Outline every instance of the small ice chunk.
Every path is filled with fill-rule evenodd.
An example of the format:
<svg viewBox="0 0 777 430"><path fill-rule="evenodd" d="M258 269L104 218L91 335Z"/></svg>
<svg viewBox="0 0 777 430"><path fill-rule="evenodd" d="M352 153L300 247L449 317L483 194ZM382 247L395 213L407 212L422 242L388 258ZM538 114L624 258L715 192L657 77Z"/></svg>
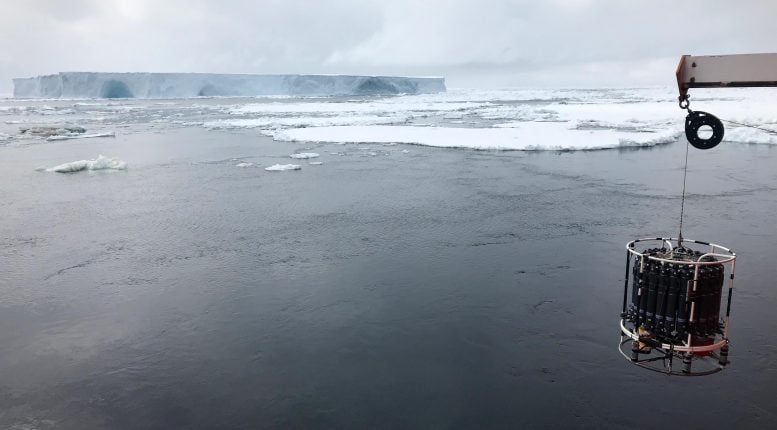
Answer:
<svg viewBox="0 0 777 430"><path fill-rule="evenodd" d="M308 159L315 158L319 157L319 154L310 152L311 153L298 153L290 155L291 158L298 159Z"/></svg>
<svg viewBox="0 0 777 430"><path fill-rule="evenodd" d="M20 127L20 133L23 134L46 138L57 135L77 135L85 133L87 131L83 127L75 126L34 126L32 127Z"/></svg>
<svg viewBox="0 0 777 430"><path fill-rule="evenodd" d="M319 161L312 161L307 164L311 165L322 165L323 163Z"/></svg>
<svg viewBox="0 0 777 430"><path fill-rule="evenodd" d="M56 135L50 136L45 140L50 141L57 141L73 139L90 138L112 137L116 137L116 132L107 132L105 133L83 134L74 134Z"/></svg>
<svg viewBox="0 0 777 430"><path fill-rule="evenodd" d="M44 170L47 172L70 173L86 170L125 170L127 167L127 163L116 158L110 158L100 155L96 159L88 160L81 160L63 164L49 168Z"/></svg>
<svg viewBox="0 0 777 430"><path fill-rule="evenodd" d="M297 170L301 170L301 166L300 165L292 164L276 164L269 167L265 168L266 171L280 171Z"/></svg>
<svg viewBox="0 0 777 430"><path fill-rule="evenodd" d="M254 166L256 164L249 162L241 162L237 164L236 163L235 167L240 167L242 168Z"/></svg>
<svg viewBox="0 0 777 430"><path fill-rule="evenodd" d="M409 150L405 149L404 148L401 152L406 154L410 152Z"/></svg>

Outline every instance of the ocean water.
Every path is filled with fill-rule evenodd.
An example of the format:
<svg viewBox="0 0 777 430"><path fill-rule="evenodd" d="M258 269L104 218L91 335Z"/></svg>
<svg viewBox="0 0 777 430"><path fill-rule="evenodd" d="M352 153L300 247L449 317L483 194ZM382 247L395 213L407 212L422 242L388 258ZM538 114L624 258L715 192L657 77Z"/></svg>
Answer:
<svg viewBox="0 0 777 430"><path fill-rule="evenodd" d="M701 378L668 377L632 366L617 351L625 243L640 236L677 235L685 146L681 131L684 115L674 103L672 89L454 91L442 95L362 99L0 100L0 419L0 427L18 429L259 428L646 428L671 422L688 427L771 428L777 426L777 344L770 336L777 330L774 245L777 241L777 149L770 134L742 127L727 129L728 139L711 151L690 150L684 236L730 246L739 254L731 324L731 365L721 373ZM777 126L769 93L735 90L698 95L691 107L767 128ZM127 168L57 173L45 169L102 155L126 163ZM115 133L115 137L53 140L20 129L45 126L85 128L82 134L59 130L59 136ZM271 172L264 168L295 163L300 170ZM503 146L494 145L494 130L508 129ZM316 158L290 158L294 153L317 153ZM359 135L388 137L360 143Z"/></svg>

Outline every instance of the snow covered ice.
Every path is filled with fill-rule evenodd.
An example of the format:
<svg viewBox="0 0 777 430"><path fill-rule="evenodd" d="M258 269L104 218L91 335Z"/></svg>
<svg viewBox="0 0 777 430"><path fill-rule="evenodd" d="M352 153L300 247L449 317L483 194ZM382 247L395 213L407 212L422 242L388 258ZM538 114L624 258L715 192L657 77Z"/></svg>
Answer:
<svg viewBox="0 0 777 430"><path fill-rule="evenodd" d="M301 170L301 166L300 165L292 164L275 164L273 165L265 168L266 171L282 171Z"/></svg>
<svg viewBox="0 0 777 430"><path fill-rule="evenodd" d="M320 157L318 153L314 153L310 152L312 153L298 153L290 155L290 158L299 159L308 159Z"/></svg>
<svg viewBox="0 0 777 430"><path fill-rule="evenodd" d="M565 90L514 89L498 90L452 89L439 93L380 96L314 97L281 96L250 98L176 99L153 101L132 99L75 101L9 99L0 103L0 131L3 145L28 144L51 137L52 142L67 139L111 136L112 130L131 133L153 129L156 134L170 129L202 127L212 133L240 133L257 137L268 136L279 142L313 142L343 144L378 143L386 145L409 144L456 149L540 151L598 150L666 145L682 140L685 112L677 108L675 88ZM721 118L777 130L777 117L770 116L777 110L777 91L770 89L729 89L724 92L695 91L694 107L705 110ZM727 124L724 142L777 145L777 137L764 131ZM22 124L17 127L2 127L2 124Z"/></svg>
<svg viewBox="0 0 777 430"><path fill-rule="evenodd" d="M107 132L103 133L80 134L76 133L72 134L56 135L52 135L45 139L48 141L55 141L77 139L97 138L108 137L116 137L115 132Z"/></svg>
<svg viewBox="0 0 777 430"><path fill-rule="evenodd" d="M82 160L61 164L44 170L47 172L68 173L77 172L87 170L91 171L100 170L125 170L127 167L127 163L116 158L111 158L100 155L95 159Z"/></svg>
<svg viewBox="0 0 777 430"><path fill-rule="evenodd" d="M571 131L562 127L557 123L543 123L527 122L515 127L479 129L475 128L390 126L362 126L299 128L275 134L275 139L282 141L305 141L339 143L389 143L393 142L450 148L467 148L483 150L581 150L608 149L623 147L643 147L676 142L682 133L674 130L662 133L626 133L613 130L599 130Z"/></svg>

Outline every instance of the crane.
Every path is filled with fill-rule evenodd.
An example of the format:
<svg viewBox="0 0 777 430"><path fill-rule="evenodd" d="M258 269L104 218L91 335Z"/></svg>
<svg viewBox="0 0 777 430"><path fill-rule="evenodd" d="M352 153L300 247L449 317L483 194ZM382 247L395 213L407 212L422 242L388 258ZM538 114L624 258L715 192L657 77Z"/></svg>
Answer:
<svg viewBox="0 0 777 430"><path fill-rule="evenodd" d="M724 134L724 128L722 122L716 117L706 112L691 110L688 89L695 88L748 87L777 87L777 53L764 53L762 54L746 54L699 56L685 55L681 56L676 72L679 94L678 100L681 108L688 110L685 125L685 133L690 144L699 149L711 149L720 143ZM707 126L712 129L712 136L702 137L698 133L701 128Z"/></svg>

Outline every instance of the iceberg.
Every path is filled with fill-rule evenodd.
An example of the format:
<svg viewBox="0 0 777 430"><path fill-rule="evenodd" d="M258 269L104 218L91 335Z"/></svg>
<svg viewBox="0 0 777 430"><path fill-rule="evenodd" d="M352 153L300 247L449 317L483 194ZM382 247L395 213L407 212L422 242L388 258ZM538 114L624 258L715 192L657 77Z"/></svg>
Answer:
<svg viewBox="0 0 777 430"><path fill-rule="evenodd" d="M91 72L61 72L56 74L25 78L13 79L15 98L140 98L145 99L164 98L262 96L347 96L439 93L446 91L444 77L361 76L351 75L260 75L238 74L174 73L113 73Z"/></svg>

